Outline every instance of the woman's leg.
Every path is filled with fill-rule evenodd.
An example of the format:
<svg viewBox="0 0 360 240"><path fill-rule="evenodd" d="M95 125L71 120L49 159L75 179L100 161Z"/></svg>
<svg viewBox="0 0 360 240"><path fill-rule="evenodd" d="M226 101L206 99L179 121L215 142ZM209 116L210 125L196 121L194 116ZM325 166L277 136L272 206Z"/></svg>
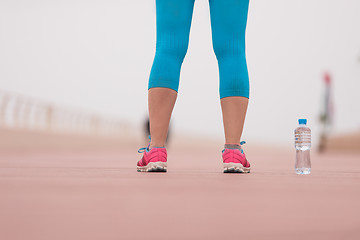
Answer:
<svg viewBox="0 0 360 240"><path fill-rule="evenodd" d="M225 144L239 144L241 139L247 108L248 102L248 98L242 97L227 97L221 99L221 103L223 118L224 129L225 135Z"/></svg>
<svg viewBox="0 0 360 240"><path fill-rule="evenodd" d="M244 123L247 109L249 94L249 81L245 53L245 32L247 19L249 0L209 0L210 5L213 45L214 51L218 60L220 83L220 93L226 144L239 144L242 133Z"/></svg>
<svg viewBox="0 0 360 240"><path fill-rule="evenodd" d="M149 110L150 128L151 140L150 144L150 148L155 147L164 147L167 136L169 124L172 112L177 96L177 92L169 88L151 88L148 92L148 104Z"/></svg>
<svg viewBox="0 0 360 240"><path fill-rule="evenodd" d="M182 63L187 51L194 3L194 0L156 0L156 21L157 33L156 52L150 76L149 83L148 99L149 109L150 129L151 139L150 148L155 147L163 147L165 143L172 111L176 100L179 83L180 72Z"/></svg>

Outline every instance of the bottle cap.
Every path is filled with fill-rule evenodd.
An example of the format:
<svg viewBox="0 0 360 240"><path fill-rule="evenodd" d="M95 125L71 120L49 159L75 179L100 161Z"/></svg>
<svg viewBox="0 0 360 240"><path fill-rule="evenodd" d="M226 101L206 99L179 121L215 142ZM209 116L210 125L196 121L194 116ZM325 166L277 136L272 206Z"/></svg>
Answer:
<svg viewBox="0 0 360 240"><path fill-rule="evenodd" d="M299 124L301 125L302 124L306 125L307 123L307 119L298 119Z"/></svg>

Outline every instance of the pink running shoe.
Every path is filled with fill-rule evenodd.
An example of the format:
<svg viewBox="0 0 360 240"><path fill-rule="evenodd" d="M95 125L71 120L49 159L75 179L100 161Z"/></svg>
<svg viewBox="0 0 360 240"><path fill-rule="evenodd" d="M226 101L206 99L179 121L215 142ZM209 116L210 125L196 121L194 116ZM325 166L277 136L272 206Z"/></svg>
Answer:
<svg viewBox="0 0 360 240"><path fill-rule="evenodd" d="M139 149L138 152L140 153L144 153L144 154L141 160L137 162L137 171L140 172L167 172L167 152L165 147L154 147L149 150L149 145L148 147Z"/></svg>
<svg viewBox="0 0 360 240"><path fill-rule="evenodd" d="M250 173L250 164L247 160L245 155L242 149L225 149L222 151L223 165L224 169L224 173ZM245 144L244 140L242 143L241 141L241 145Z"/></svg>

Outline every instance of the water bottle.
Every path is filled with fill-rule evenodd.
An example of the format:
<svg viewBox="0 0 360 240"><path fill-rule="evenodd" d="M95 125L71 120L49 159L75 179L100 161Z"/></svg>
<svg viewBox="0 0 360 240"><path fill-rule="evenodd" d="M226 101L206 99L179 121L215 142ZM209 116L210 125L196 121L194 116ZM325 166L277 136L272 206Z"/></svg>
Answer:
<svg viewBox="0 0 360 240"><path fill-rule="evenodd" d="M296 153L295 168L295 172L298 174L310 174L311 170L310 152L311 142L311 132L310 128L306 126L307 122L307 119L299 119L298 122L299 122L299 126L295 129L295 143Z"/></svg>

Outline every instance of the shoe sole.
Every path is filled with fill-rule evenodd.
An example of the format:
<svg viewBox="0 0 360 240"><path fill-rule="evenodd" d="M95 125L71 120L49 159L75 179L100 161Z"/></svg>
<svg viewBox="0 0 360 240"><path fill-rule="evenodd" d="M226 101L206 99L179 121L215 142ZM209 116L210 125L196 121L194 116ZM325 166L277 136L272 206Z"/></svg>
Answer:
<svg viewBox="0 0 360 240"><path fill-rule="evenodd" d="M224 171L224 173L250 173L251 168L247 168L245 167L240 163L223 163Z"/></svg>
<svg viewBox="0 0 360 240"><path fill-rule="evenodd" d="M144 166L143 167L137 166L137 171L140 172L167 172L167 163L165 162L151 162Z"/></svg>

